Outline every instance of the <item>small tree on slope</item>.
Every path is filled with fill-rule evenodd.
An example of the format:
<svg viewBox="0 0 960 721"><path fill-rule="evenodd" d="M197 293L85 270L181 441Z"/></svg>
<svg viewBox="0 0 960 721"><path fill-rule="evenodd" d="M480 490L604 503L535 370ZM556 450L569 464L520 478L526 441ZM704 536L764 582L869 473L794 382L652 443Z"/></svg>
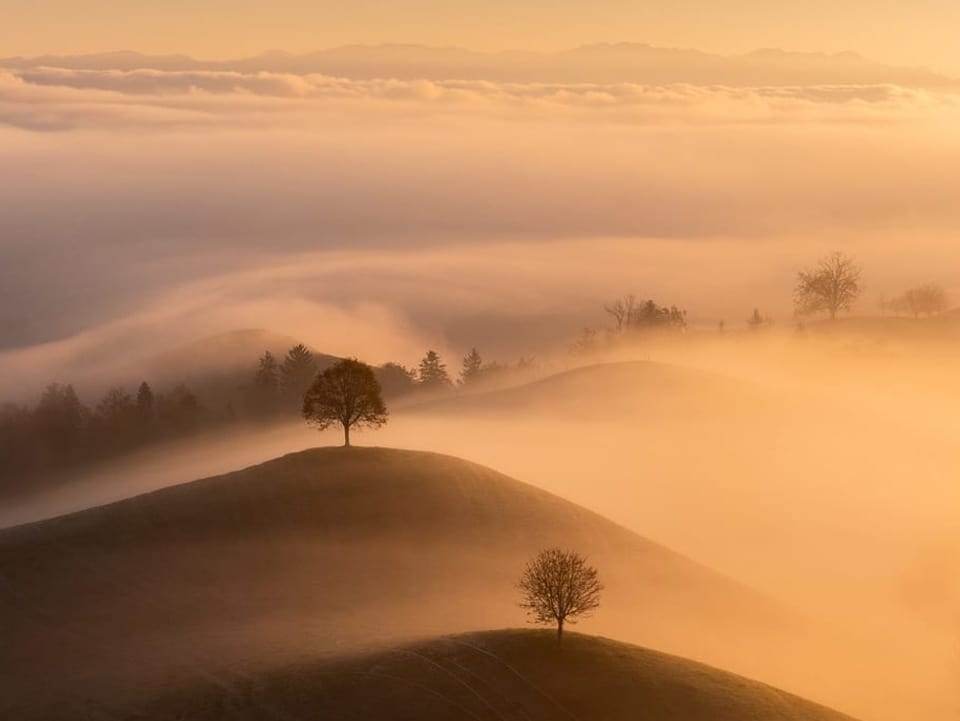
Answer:
<svg viewBox="0 0 960 721"><path fill-rule="evenodd" d="M599 583L597 570L587 564L584 557L574 552L557 549L550 549L541 552L527 564L519 583L523 598L520 604L535 623L556 624L558 643L562 643L563 630L566 623L575 624L578 617L585 617L598 607L603 586Z"/></svg>
<svg viewBox="0 0 960 721"><path fill-rule="evenodd" d="M344 430L344 447L350 447L350 432L352 428L379 428L388 421L388 412L382 399L381 388L370 366L355 359L345 359L319 374L304 396L303 415L308 422L323 431L337 424Z"/></svg>

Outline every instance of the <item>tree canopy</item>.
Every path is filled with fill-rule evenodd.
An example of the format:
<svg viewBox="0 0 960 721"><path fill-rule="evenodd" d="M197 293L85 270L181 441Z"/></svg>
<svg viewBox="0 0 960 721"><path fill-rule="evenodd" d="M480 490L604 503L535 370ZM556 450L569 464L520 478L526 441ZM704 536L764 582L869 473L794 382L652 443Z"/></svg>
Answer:
<svg viewBox="0 0 960 721"><path fill-rule="evenodd" d="M279 368L279 383L280 389L285 397L300 401L316 376L317 370L317 364L313 354L304 344L298 344L288 351Z"/></svg>
<svg viewBox="0 0 960 721"><path fill-rule="evenodd" d="M657 329L684 329L686 325L686 312L676 306L661 306L652 300L639 301L634 295L630 294L617 299L610 303L604 305L604 310L613 318L616 325L616 333Z"/></svg>
<svg viewBox="0 0 960 721"><path fill-rule="evenodd" d="M577 553L554 548L543 551L528 563L519 582L519 587L523 594L521 606L536 623L557 624L558 642L562 642L562 636L565 623L575 624L578 617L583 617L599 607L600 597L603 587L599 581L597 570L587 564L586 559Z"/></svg>
<svg viewBox="0 0 960 721"><path fill-rule="evenodd" d="M447 388L453 384L446 369L446 365L442 360L439 354L433 350L429 350L419 364L418 373L419 383L426 388Z"/></svg>
<svg viewBox="0 0 960 721"><path fill-rule="evenodd" d="M794 294L795 304L798 315L812 315L822 312L827 312L832 321L840 311L849 311L859 297L862 291L861 279L862 271L859 265L850 257L840 252L835 252L821 259L814 269L799 272Z"/></svg>
<svg viewBox="0 0 960 721"><path fill-rule="evenodd" d="M943 287L932 283L927 283L907 290L900 296L892 300L889 304L890 309L897 313L903 313L911 315L916 318L921 315L932 316L940 314L947 310L949 303L947 293Z"/></svg>
<svg viewBox="0 0 960 721"><path fill-rule="evenodd" d="M475 346L465 358L464 356L460 378L461 385L468 385L478 380L483 370L483 358Z"/></svg>
<svg viewBox="0 0 960 721"><path fill-rule="evenodd" d="M355 359L345 359L319 374L304 396L302 411L307 422L322 430L338 425L344 430L344 447L350 447L350 433L352 428L379 428L388 421L388 412L382 397L381 387L371 367Z"/></svg>

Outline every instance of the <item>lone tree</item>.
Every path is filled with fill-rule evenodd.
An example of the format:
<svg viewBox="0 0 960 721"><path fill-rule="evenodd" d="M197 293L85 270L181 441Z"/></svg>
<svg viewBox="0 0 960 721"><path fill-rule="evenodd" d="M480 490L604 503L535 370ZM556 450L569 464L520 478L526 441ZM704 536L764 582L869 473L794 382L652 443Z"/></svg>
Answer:
<svg viewBox="0 0 960 721"><path fill-rule="evenodd" d="M631 294L617 299L608 304L604 305L604 311L613 317L616 324L616 328L617 332L621 332L630 326L632 318L637 308L637 301L635 295Z"/></svg>
<svg viewBox="0 0 960 721"><path fill-rule="evenodd" d="M303 402L303 415L308 422L323 431L337 424L344 430L344 447L350 447L350 428L379 428L387 422L388 413L381 395L381 387L371 367L355 359L345 359L320 373L305 394Z"/></svg>
<svg viewBox="0 0 960 721"><path fill-rule="evenodd" d="M520 605L536 623L549 624L556 623L558 643L562 643L563 628L566 623L575 624L577 618L585 616L598 607L602 588L596 569L587 565L585 558L575 552L556 549L550 549L541 552L527 564L518 586L524 595Z"/></svg>
<svg viewBox="0 0 960 721"><path fill-rule="evenodd" d="M862 269L851 257L837 251L822 259L814 269L800 272L794 294L797 313L801 315L810 315L821 312L827 312L833 321L839 312L850 310L862 292L861 279Z"/></svg>

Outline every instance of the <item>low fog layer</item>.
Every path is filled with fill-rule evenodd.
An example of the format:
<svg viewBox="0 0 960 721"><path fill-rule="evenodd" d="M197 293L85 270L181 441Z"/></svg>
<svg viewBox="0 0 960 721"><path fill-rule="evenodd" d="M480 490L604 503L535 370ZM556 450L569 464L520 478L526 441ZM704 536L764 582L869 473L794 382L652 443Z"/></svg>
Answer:
<svg viewBox="0 0 960 721"><path fill-rule="evenodd" d="M637 291L688 308L692 321L739 323L756 304L780 319L789 318L793 273L824 250L842 246L862 258L870 278L863 308L916 282L931 280L955 289L953 229L960 220L953 196L959 150L954 93L889 85L764 87L371 80L233 72L35 70L0 72L0 146L6 170L0 184L0 396L33 392L49 380L79 381L178 343L237 327L265 327L302 338L321 351L411 362L426 343L459 352L476 342L510 357L568 343L581 326L599 324L599 304L612 293Z"/></svg>
<svg viewBox="0 0 960 721"><path fill-rule="evenodd" d="M873 719L956 719L960 598L956 319L877 318L880 301L920 282L938 282L958 299L957 95L896 86L713 87L364 80L215 71L0 71L0 400L32 400L48 381L75 382L86 401L106 384L139 382L154 359L211 334L255 326L308 343L319 352L411 364L432 346L453 365L474 344L492 361L537 354L544 380L520 390L395 409L388 428L360 442L449 452L491 466L570 499L776 597L836 635L817 663L771 669L769 679ZM160 447L77 477L74 485L4 504L0 524L34 520L249 464L334 439L293 423ZM582 327L608 325L601 304L626 291L688 309L689 331L674 343L644 343L624 354L571 358L567 349ZM858 256L867 286L853 318L794 332L791 294L797 271L837 247ZM776 320L774 327L751 335L740 329L755 306Z"/></svg>
<svg viewBox="0 0 960 721"><path fill-rule="evenodd" d="M954 342L938 340L949 324L935 325L933 337L857 332L858 323L840 323L836 329L812 328L804 334L772 330L755 335L704 333L669 343L648 342L635 353L622 353L515 388L396 407L388 428L358 437L360 443L443 451L489 465L581 504L772 596L833 638L825 647L819 634L809 650L819 661L739 669L871 719L903 719L922 707L925 719L950 719L956 710L956 645L960 637L960 555L957 429L952 420L960 392L953 370L959 357ZM75 485L9 505L1 520L9 523L94 505L315 445L339 442L335 433L320 435L296 423L149 451L77 480ZM633 635L629 624L619 620L616 636L657 645L647 631ZM691 642L674 650L702 659L706 648ZM874 690L881 684L890 693L880 702ZM909 328L909 323L888 319L887 326Z"/></svg>

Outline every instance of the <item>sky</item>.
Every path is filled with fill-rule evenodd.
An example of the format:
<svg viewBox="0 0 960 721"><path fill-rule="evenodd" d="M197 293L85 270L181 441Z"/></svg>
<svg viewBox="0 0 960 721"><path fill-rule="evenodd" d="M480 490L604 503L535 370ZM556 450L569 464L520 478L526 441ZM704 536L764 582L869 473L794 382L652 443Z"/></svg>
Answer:
<svg viewBox="0 0 960 721"><path fill-rule="evenodd" d="M515 49L556 50L594 42L642 42L728 54L769 47L801 51L832 52L853 50L884 62L927 66L946 73L960 74L960 53L955 30L960 24L960 5L953 0L810 0L800 3L777 0L677 0L655 3L632 0L399 0L354 0L348 3L327 0L170 0L162 3L123 0L0 0L0 47L4 55L93 52L122 49L156 53L181 52L201 57L218 58L255 54L270 49L304 52L343 44L393 42L465 47L480 50Z"/></svg>

